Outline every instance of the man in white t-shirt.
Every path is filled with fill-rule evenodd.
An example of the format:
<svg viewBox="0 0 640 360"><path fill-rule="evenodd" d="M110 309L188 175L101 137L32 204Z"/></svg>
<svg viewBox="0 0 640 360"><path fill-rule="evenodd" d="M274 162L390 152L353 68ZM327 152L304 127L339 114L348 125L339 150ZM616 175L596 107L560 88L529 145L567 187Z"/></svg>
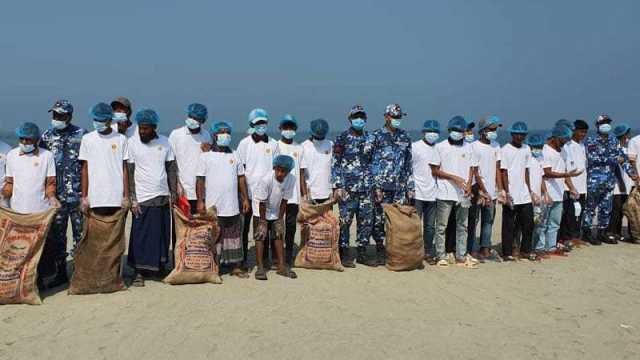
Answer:
<svg viewBox="0 0 640 360"><path fill-rule="evenodd" d="M132 106L130 100L125 97L120 96L122 97L118 97L111 102L111 106L113 111L112 124L112 129L123 135L125 135L128 139L134 136L138 136L138 130L136 125L131 122L130 118L132 114Z"/></svg>
<svg viewBox="0 0 640 360"><path fill-rule="evenodd" d="M449 138L435 145L436 155L429 162L433 174L437 179L436 206L435 235L434 239L437 262L437 266L448 266L445 251L445 236L447 224L451 213L455 211L456 227L456 247L455 258L457 264L472 268L475 264L467 253L468 219L468 213L470 205L471 189L471 182L477 169L477 161L474 157L470 145L464 141L464 133L467 128L467 121L462 116L455 116L448 123Z"/></svg>
<svg viewBox="0 0 640 360"><path fill-rule="evenodd" d="M422 132L424 138L413 143L411 148L412 154L412 167L415 190L415 195L414 202L418 215L422 218L423 226L423 238L425 258L430 265L435 264L435 251L434 242L437 186L436 181L432 173L430 163L437 161L438 155L435 147L440 135L440 126L438 121L434 120L428 120L424 122Z"/></svg>
<svg viewBox="0 0 640 360"><path fill-rule="evenodd" d="M178 169L178 196L185 196L190 202L192 215L196 212L197 203L196 188L196 173L198 165L196 159L206 150L211 141L211 135L203 126L208 117L208 111L205 105L197 103L192 103L187 108L187 118L185 121L185 125L174 130L170 134L169 139L176 161Z"/></svg>
<svg viewBox="0 0 640 360"><path fill-rule="evenodd" d="M1 141L0 142L0 190L3 186L4 188L5 180L6 166L7 154L11 151L11 147L7 144ZM0 206L5 207L9 207L8 202L0 193Z"/></svg>
<svg viewBox="0 0 640 360"><path fill-rule="evenodd" d="M491 247L492 230L495 216L495 205L498 194L502 192L502 184L498 175L500 160L500 146L496 141L498 128L502 126L500 119L496 116L489 116L479 120L479 139L471 144L473 153L478 162L478 169L472 189L474 196L469 214L467 249L473 257L486 258L497 258ZM478 220L481 220L480 231L480 243L476 242L476 226Z"/></svg>
<svg viewBox="0 0 640 360"><path fill-rule="evenodd" d="M256 243L256 251L257 269L254 277L259 280L267 280L266 271L263 261L265 242L273 239L278 265L276 274L293 279L298 276L285 265L283 240L284 234L284 218L286 211L287 201L293 197L295 179L289 175L294 166L294 161L292 157L285 155L279 155L274 158L272 172L265 175L255 184L253 195L253 219L254 239Z"/></svg>
<svg viewBox="0 0 640 360"><path fill-rule="evenodd" d="M571 178L579 175L584 171L576 169L567 171L567 162L566 153L562 151L564 145L571 140L572 132L568 127L561 125L557 125L552 130L551 137L543 147L543 162L544 180L548 196L545 219L540 238L548 255L566 256L568 248L562 244L557 243L558 232L562 217L565 182L571 189L571 198L577 198L578 196L572 183Z"/></svg>
<svg viewBox="0 0 640 360"><path fill-rule="evenodd" d="M177 168L174 155L167 137L157 134L159 118L156 112L151 109L142 109L136 113L135 118L139 134L128 139L128 154L129 192L131 200L131 211L133 215L128 252L128 264L136 271L132 286L144 286L144 277L153 274L158 274L165 270L169 260L169 250L171 231L171 198L176 199L177 177Z"/></svg>
<svg viewBox="0 0 640 360"><path fill-rule="evenodd" d="M570 242L579 245L587 244L581 238L581 227L583 212L576 214L576 207L578 206L578 210L584 209L586 202L587 190L586 153L583 141L587 135L589 127L587 122L583 120L576 120L573 124L573 131L571 140L562 147L566 158L568 171L575 170L582 170L581 174L571 179L572 189L566 183L565 188L563 204L563 215L558 236L558 240L563 243ZM576 200L579 205L575 205ZM573 198L577 195L577 198Z"/></svg>
<svg viewBox="0 0 640 360"><path fill-rule="evenodd" d="M636 172L638 174L640 174L640 163L639 159L640 153L640 135L637 135L631 139L628 144L628 154L630 162L635 166Z"/></svg>
<svg viewBox="0 0 640 360"><path fill-rule="evenodd" d="M227 122L217 122L211 129L214 142L210 150L200 155L198 163L196 190L198 198L197 210L199 214L205 214L209 208L215 207L217 211L217 217L220 233L216 246L217 261L222 266L230 267L230 275L241 278L248 278L248 273L240 268L244 257L241 238L242 226L242 214L250 213L250 206L247 194L246 182L244 172L244 167L239 160L237 154L230 148L232 128Z"/></svg>
<svg viewBox="0 0 640 360"><path fill-rule="evenodd" d="M311 138L302 143L302 155L300 163L301 170L303 175L302 180L305 184L301 187L307 189L309 199L318 203L322 203L329 200L332 194L331 175L331 166L333 151L333 141L326 139L329 129L329 125L325 119L315 119L310 123L311 131Z"/></svg>
<svg viewBox="0 0 640 360"><path fill-rule="evenodd" d="M608 230L606 231L616 237L618 241L628 241L634 243L637 241L632 237L625 237L622 230L623 218L623 207L628 198L632 188L634 186L634 182L621 166L618 166L616 173L617 182L614 188L611 213ZM613 134L618 139L619 144L623 151L630 159L628 146L631 129L627 124L622 123L614 127Z"/></svg>
<svg viewBox="0 0 640 360"><path fill-rule="evenodd" d="M264 109L256 108L249 113L248 119L250 128L248 136L241 140L236 151L240 161L244 165L248 196L250 200L253 199L253 190L261 178L273 172L272 167L273 160L278 154L278 150L277 141L267 135L267 127L269 119L269 115ZM251 214L244 216L242 240L244 257L243 263L245 268L247 267L248 241L249 230L251 225Z"/></svg>

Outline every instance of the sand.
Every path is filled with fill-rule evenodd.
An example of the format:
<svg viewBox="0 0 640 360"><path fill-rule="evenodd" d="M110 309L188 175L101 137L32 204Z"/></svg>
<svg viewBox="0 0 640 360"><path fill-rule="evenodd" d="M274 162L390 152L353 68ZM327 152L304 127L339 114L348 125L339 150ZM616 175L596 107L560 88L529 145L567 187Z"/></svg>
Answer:
<svg viewBox="0 0 640 360"><path fill-rule="evenodd" d="M487 263L474 270L455 267L443 268L429 267L420 271L394 273L382 268L359 267L343 273L297 269L299 280L289 280L269 272L269 282L224 277L225 284L171 286L148 280L147 286L107 295L68 296L64 290L47 293L41 306L0 306L0 359L317 359L582 359L640 359L640 280L640 245L619 244L577 249L567 258L553 258L540 263Z"/></svg>

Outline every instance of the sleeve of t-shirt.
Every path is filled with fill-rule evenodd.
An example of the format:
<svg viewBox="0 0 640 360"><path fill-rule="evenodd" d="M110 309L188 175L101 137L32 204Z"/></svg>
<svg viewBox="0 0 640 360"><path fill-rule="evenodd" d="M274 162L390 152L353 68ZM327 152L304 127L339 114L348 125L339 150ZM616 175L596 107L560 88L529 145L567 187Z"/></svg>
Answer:
<svg viewBox="0 0 640 360"><path fill-rule="evenodd" d="M48 156L47 163L47 177L55 177L56 175L56 170L54 158L52 153Z"/></svg>
<svg viewBox="0 0 640 360"><path fill-rule="evenodd" d="M14 173L12 163L8 157L7 158L5 166L5 178L8 177L14 177Z"/></svg>
<svg viewBox="0 0 640 360"><path fill-rule="evenodd" d="M636 160L637 159L640 152L640 138L635 138L630 142L628 150L629 156L632 160Z"/></svg>
<svg viewBox="0 0 640 360"><path fill-rule="evenodd" d="M240 163L244 165L246 162L246 142L243 140L241 140L236 151L238 159L239 159Z"/></svg>
<svg viewBox="0 0 640 360"><path fill-rule="evenodd" d="M88 160L88 150L87 145L86 136L87 135L83 136L81 141L79 153L78 158L79 160L84 161Z"/></svg>
<svg viewBox="0 0 640 360"><path fill-rule="evenodd" d="M555 159L548 155L549 154L545 152L544 155L542 167L543 169L548 168L553 168L554 162L555 164Z"/></svg>
<svg viewBox="0 0 640 360"><path fill-rule="evenodd" d="M168 140L174 154L176 153L176 140L175 129L174 132L173 130L169 136Z"/></svg>
<svg viewBox="0 0 640 360"><path fill-rule="evenodd" d="M259 201L265 201L269 198L270 192L270 185L268 181L266 181L266 178L261 178L258 182L255 187L252 191L253 198Z"/></svg>
<svg viewBox="0 0 640 360"><path fill-rule="evenodd" d="M123 160L125 160L125 161L129 159L129 149L128 142L129 141L125 140L123 142Z"/></svg>
<svg viewBox="0 0 640 360"><path fill-rule="evenodd" d="M470 146L471 163L471 167L478 167L480 162L480 155L479 150L477 150L474 146Z"/></svg>
<svg viewBox="0 0 640 360"><path fill-rule="evenodd" d="M435 165L439 166L441 164L441 160L439 152L439 150L437 147L430 153L432 153L428 160L430 165Z"/></svg>
<svg viewBox="0 0 640 360"><path fill-rule="evenodd" d="M135 147L133 146L128 146L128 142L129 141L125 141L124 144L127 145L125 148L125 156L123 159L129 161L127 162L131 164L135 163Z"/></svg>
<svg viewBox="0 0 640 360"><path fill-rule="evenodd" d="M198 177L205 177L207 172L207 165L205 159L205 154L203 153L199 155L198 163L197 164L196 171L195 175Z"/></svg>
<svg viewBox="0 0 640 360"><path fill-rule="evenodd" d="M172 161L175 161L175 155L169 143L168 150L166 156L166 160L164 160L168 162Z"/></svg>
<svg viewBox="0 0 640 360"><path fill-rule="evenodd" d="M306 169L307 167L306 154L308 150L307 150L308 148L306 144L303 144L302 147L301 155L300 160L300 168L302 169Z"/></svg>
<svg viewBox="0 0 640 360"><path fill-rule="evenodd" d="M234 154L236 163L237 165L237 175L240 176L245 175L245 170L243 165L239 159L240 158L236 155L238 154Z"/></svg>

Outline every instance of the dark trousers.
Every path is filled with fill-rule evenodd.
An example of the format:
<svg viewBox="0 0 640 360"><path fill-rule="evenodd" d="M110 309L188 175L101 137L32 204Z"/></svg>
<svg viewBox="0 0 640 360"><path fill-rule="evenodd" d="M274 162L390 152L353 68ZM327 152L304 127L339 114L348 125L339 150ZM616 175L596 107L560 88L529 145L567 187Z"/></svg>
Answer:
<svg viewBox="0 0 640 360"><path fill-rule="evenodd" d="M248 250L248 237L253 215L252 209L250 208L248 213L244 214L243 219L242 241L243 253L243 262L244 266L248 266L247 264ZM250 200L250 205L252 203Z"/></svg>
<svg viewBox="0 0 640 360"><path fill-rule="evenodd" d="M613 196L613 203L609 226L607 232L617 235L622 236L623 209L624 204L628 198L628 194L618 194Z"/></svg>
<svg viewBox="0 0 640 360"><path fill-rule="evenodd" d="M558 240L563 241L582 238L581 237L582 220L586 203L586 195L582 193L578 199L582 209L580 216L577 218L575 211L574 199L571 198L569 192L565 192L563 202L563 213L560 228L558 235Z"/></svg>
<svg viewBox="0 0 640 360"><path fill-rule="evenodd" d="M445 250L446 254L452 253L456 253L456 211L451 211L448 219L447 226L445 232Z"/></svg>
<svg viewBox="0 0 640 360"><path fill-rule="evenodd" d="M63 203L57 211L48 234L43 250L40 262L38 266L38 276L45 278L54 275L64 269L66 265L67 251L67 231L69 219L71 220L73 236L73 247L74 251L81 238L82 234L83 216L77 203Z"/></svg>
<svg viewBox="0 0 640 360"><path fill-rule="evenodd" d="M504 256L513 256L513 246L515 234L519 232L522 237L521 242L520 253L526 254L531 252L532 238L534 226L533 217L533 207L531 203L526 204L514 205L513 207L503 206L502 233L502 248Z"/></svg>

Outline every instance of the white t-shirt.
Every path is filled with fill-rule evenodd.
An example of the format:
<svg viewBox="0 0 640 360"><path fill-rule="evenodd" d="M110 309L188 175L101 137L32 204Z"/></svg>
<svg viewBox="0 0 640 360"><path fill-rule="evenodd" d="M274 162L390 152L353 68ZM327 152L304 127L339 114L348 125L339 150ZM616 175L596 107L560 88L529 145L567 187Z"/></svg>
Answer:
<svg viewBox="0 0 640 360"><path fill-rule="evenodd" d="M464 142L461 146L451 145L447 139L434 146L436 150L435 155L431 160L429 164L440 166L440 170L450 174L458 176L468 182L471 168L477 166L477 159L474 157L470 143ZM436 199L441 200L449 200L458 202L462 201L464 197L464 193L463 189L459 189L452 181L438 178L436 182L437 184Z"/></svg>
<svg viewBox="0 0 640 360"><path fill-rule="evenodd" d="M280 206L283 199L287 201L293 197L294 184L295 180L289 173L281 183L277 181L273 172L272 172L264 176L257 182L255 187L252 208L253 206L253 216L260 217L259 206L260 202L266 202L266 220L277 220L279 216Z"/></svg>
<svg viewBox="0 0 640 360"><path fill-rule="evenodd" d="M546 143L543 148L543 168L551 168L552 171L561 173L566 171L566 163L564 157L566 153L559 151L557 151ZM562 201L565 188L565 178L544 178L547 189L547 192L550 198L555 202ZM531 178L531 172L530 174L530 180Z"/></svg>
<svg viewBox="0 0 640 360"><path fill-rule="evenodd" d="M209 151L201 154L198 163L198 169L196 175L199 177L205 177L205 201L207 209L215 205L217 209L217 215L225 217L234 216L239 214L238 183L238 177L244 175L244 167L240 162L236 153L229 153Z"/></svg>
<svg viewBox="0 0 640 360"><path fill-rule="evenodd" d="M133 137L128 140L128 145L129 157L128 162L135 165L134 178L137 201L140 203L150 200L159 196L169 196L168 178L166 170L166 162L174 161L175 158L167 137L159 134L157 139L153 139L149 143L145 144L141 141L139 137Z"/></svg>
<svg viewBox="0 0 640 360"><path fill-rule="evenodd" d="M175 157L178 168L178 177L186 196L190 200L196 200L196 172L198 167L197 160L202 152L201 145L204 143L211 143L212 141L210 133L202 127L198 134L192 134L185 125L172 131L169 137L169 142Z"/></svg>
<svg viewBox="0 0 640 360"><path fill-rule="evenodd" d="M6 169L6 162L8 153L11 151L11 147L7 144L1 141L0 142L0 190L4 184L4 181Z"/></svg>
<svg viewBox="0 0 640 360"><path fill-rule="evenodd" d="M13 193L10 200L11 208L18 213L27 214L35 213L45 211L50 207L49 201L46 197L46 178L56 176L55 161L52 153L42 148L38 149L38 154L21 154L20 149L16 148L8 152L6 164L6 177L13 177Z"/></svg>
<svg viewBox="0 0 640 360"><path fill-rule="evenodd" d="M634 183L625 170L619 165L618 165L620 173L621 173L623 182L625 186L624 193L621 189L619 185L619 182L617 180L616 182L613 195L630 194L631 189L634 185ZM629 155L629 150L627 147L623 147L623 152L628 155Z"/></svg>
<svg viewBox="0 0 640 360"><path fill-rule="evenodd" d="M501 169L506 169L508 176L509 195L512 197L514 205L519 205L531 203L531 197L525 179L526 169L531 166L531 151L528 145L524 144L519 148L514 147L510 142L502 147L500 156L501 158Z"/></svg>
<svg viewBox="0 0 640 360"><path fill-rule="evenodd" d="M584 144L575 142L573 139L563 146L563 150L566 154L565 158L566 160L567 171L571 171L576 169L585 170L578 176L570 178L572 182L579 194L587 194L587 189L586 152ZM565 184L565 190L568 190Z"/></svg>
<svg viewBox="0 0 640 360"><path fill-rule="evenodd" d="M491 141L490 144L486 144L479 140L477 140L471 144L473 152L478 162L478 172L487 191L493 200L497 199L496 171L497 165L497 161L500 161L500 146L496 141Z"/></svg>
<svg viewBox="0 0 640 360"><path fill-rule="evenodd" d="M132 124L127 130L124 135L129 139L130 139L135 136L139 138L138 129L138 125L134 123L132 123ZM111 128L116 132L118 131L118 126L116 122L112 122Z"/></svg>
<svg viewBox="0 0 640 360"><path fill-rule="evenodd" d="M529 171L530 175L530 182L531 188L534 193L540 197L542 196L542 184L544 173L543 167L544 165L544 156L538 158L531 156Z"/></svg>
<svg viewBox="0 0 640 360"><path fill-rule="evenodd" d="M278 153L281 155L286 155L292 157L294 160L294 167L289 174L294 177L295 181L292 199L289 199L288 203L293 204L299 204L301 196L300 184L301 170L300 171L303 153L302 152L302 146L299 144L294 142L291 144L287 144L280 140L277 142L278 146Z"/></svg>
<svg viewBox="0 0 640 360"><path fill-rule="evenodd" d="M307 177L307 186L311 199L326 199L330 197L332 193L331 174L331 170L333 142L325 139L326 140L307 140L302 143L302 157L300 163L300 168L306 169Z"/></svg>
<svg viewBox="0 0 640 360"><path fill-rule="evenodd" d="M420 140L413 143L411 148L412 154L412 165L415 188L415 199L423 201L435 201L437 189L436 180L432 174L430 165L433 161L437 161L438 157L435 145L429 145L422 140Z"/></svg>
<svg viewBox="0 0 640 360"><path fill-rule="evenodd" d="M245 173L248 189L248 195L251 200L253 197L253 190L260 179L266 175L272 173L273 167L273 160L275 156L279 155L277 143L274 139L268 137L268 142L260 141L256 143L253 139L251 134L240 141L237 149L237 153L240 160L245 167Z"/></svg>
<svg viewBox="0 0 640 360"><path fill-rule="evenodd" d="M128 160L128 146L126 137L114 131L107 135L103 135L95 131L83 135L79 155L79 160L86 161L88 166L88 197L91 208L104 207L121 207L123 198L124 185L123 182L123 166L125 161Z"/></svg>
<svg viewBox="0 0 640 360"><path fill-rule="evenodd" d="M637 135L630 140L628 144L628 153L630 160L632 160L636 162L636 173L640 175L640 135Z"/></svg>

